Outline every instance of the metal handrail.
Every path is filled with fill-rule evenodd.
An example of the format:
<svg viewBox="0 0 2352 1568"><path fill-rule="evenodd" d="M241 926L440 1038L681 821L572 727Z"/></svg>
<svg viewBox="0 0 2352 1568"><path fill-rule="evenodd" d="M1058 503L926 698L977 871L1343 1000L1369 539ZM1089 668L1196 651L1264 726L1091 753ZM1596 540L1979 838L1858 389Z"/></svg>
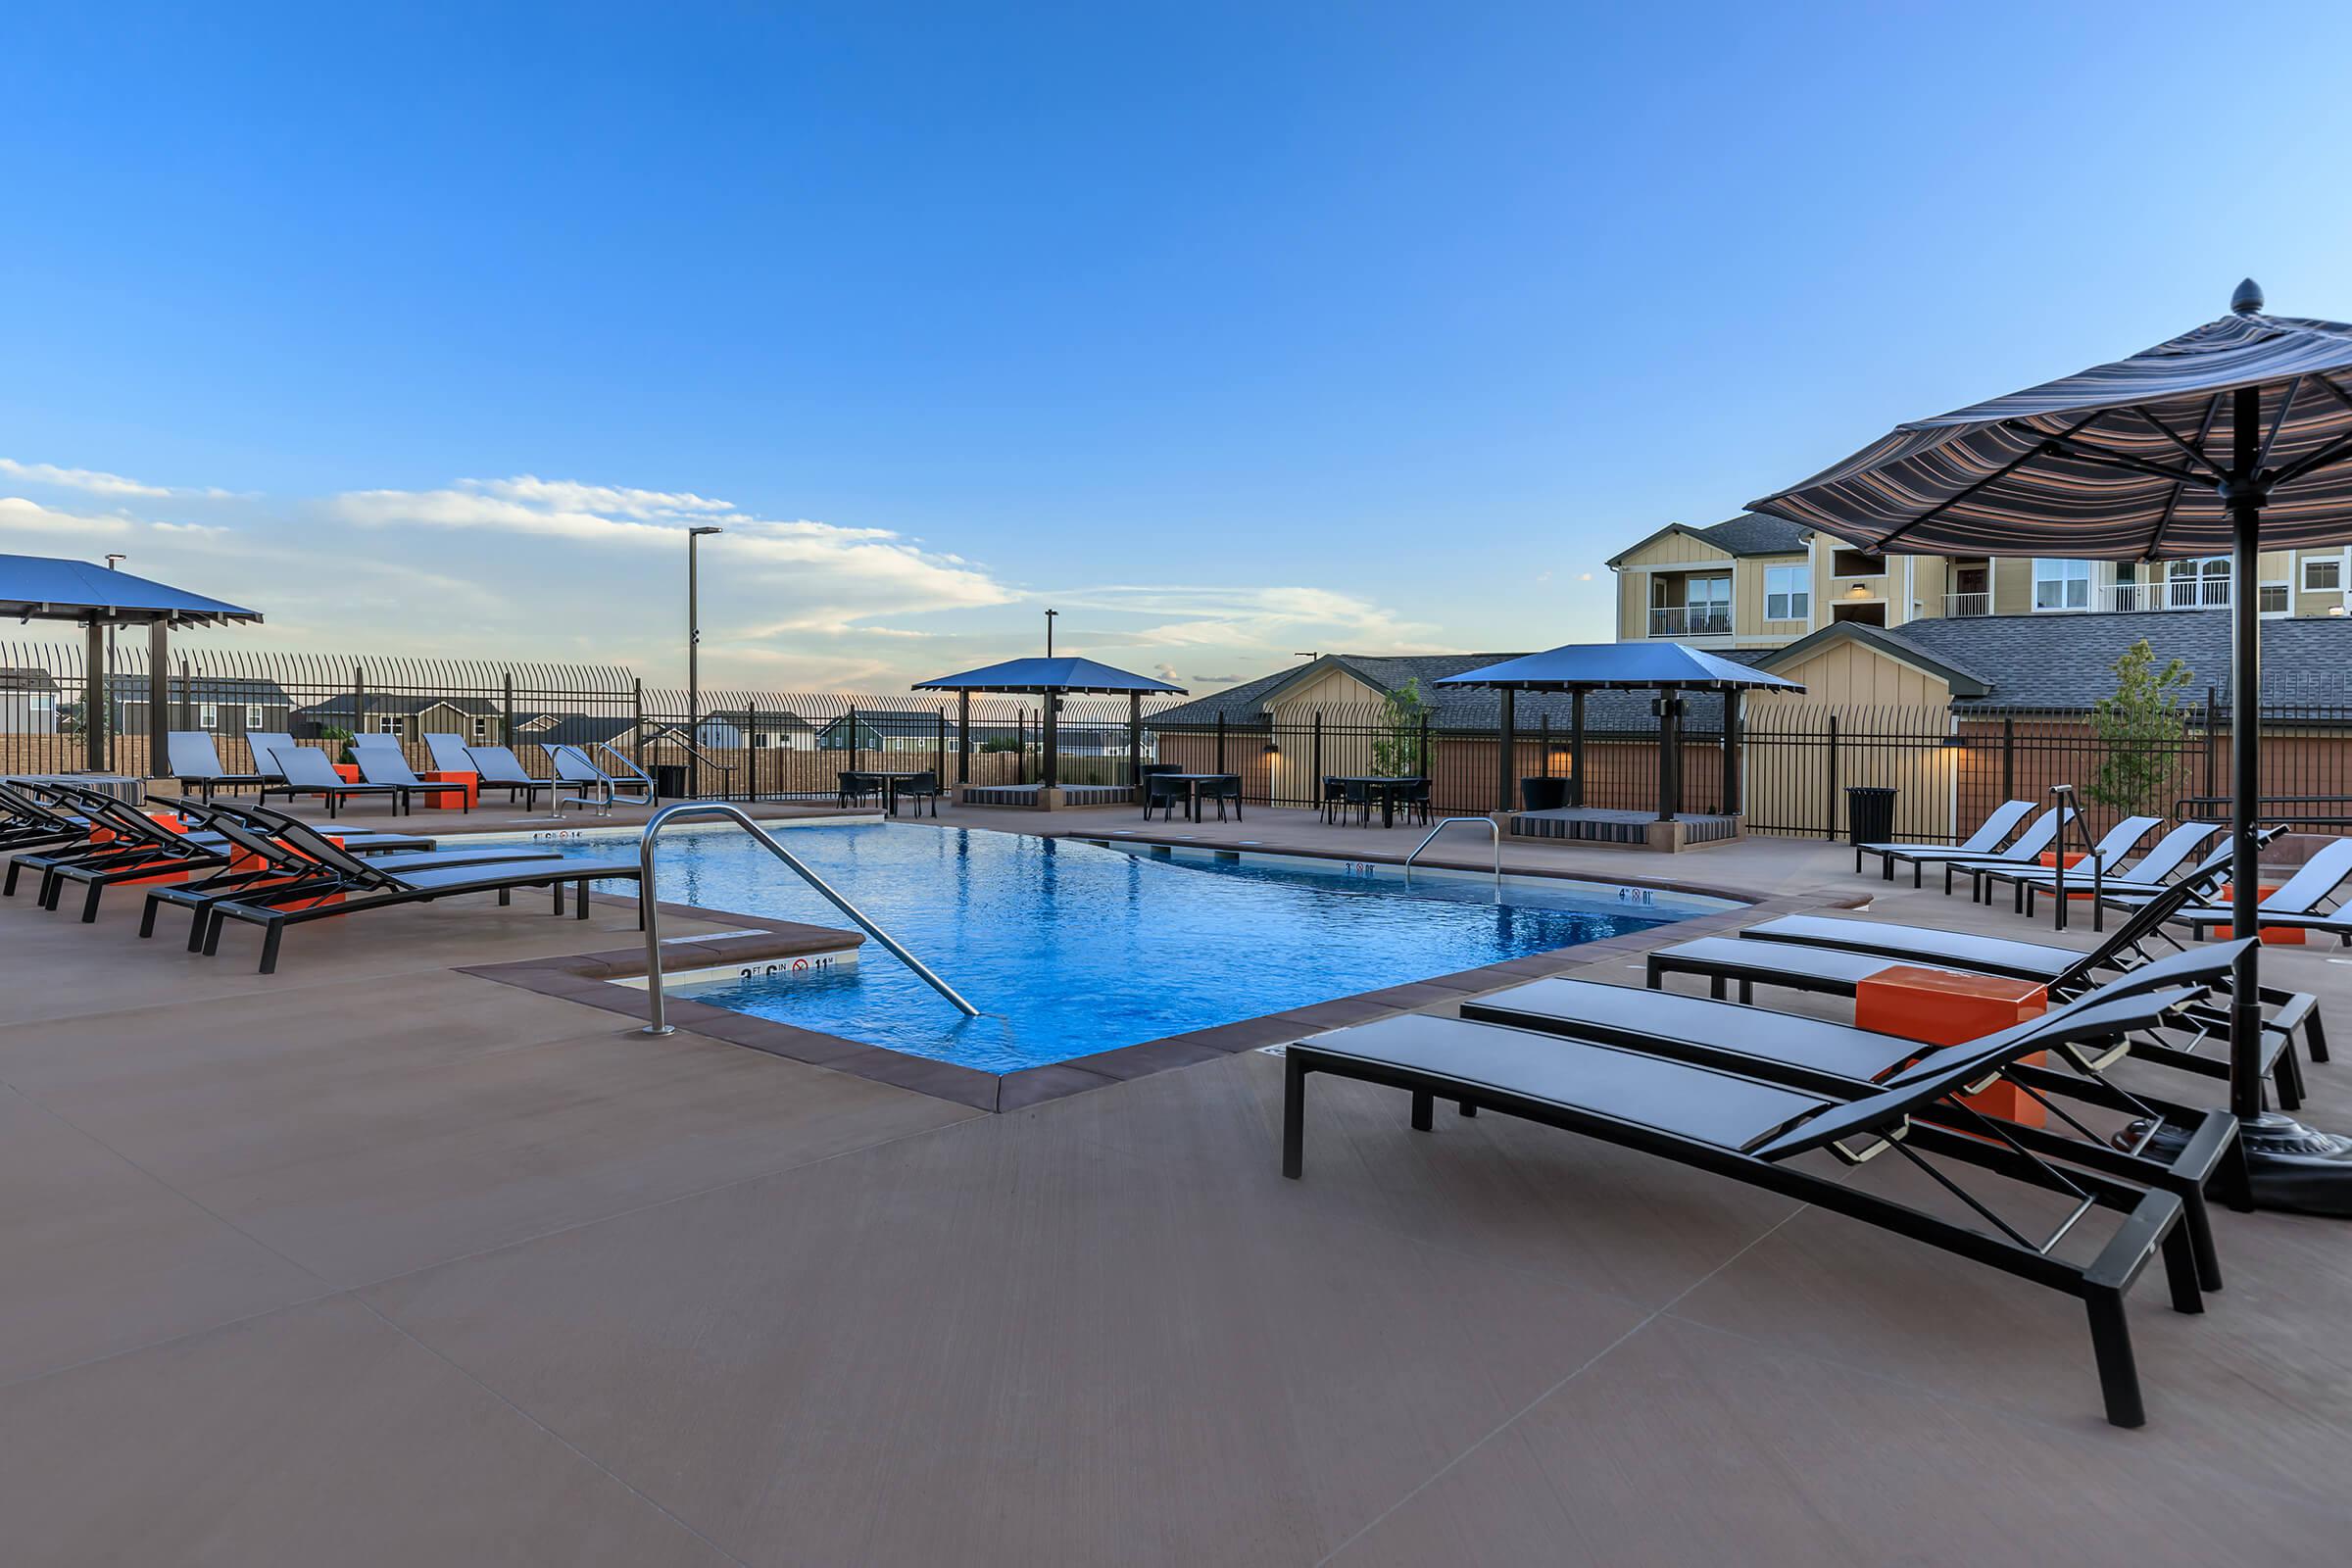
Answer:
<svg viewBox="0 0 2352 1568"><path fill-rule="evenodd" d="M648 819L640 848L641 890L648 967L646 979L650 1004L649 1023L641 1033L660 1036L674 1032L665 1021L658 900L655 896L655 844L663 825L682 815L723 816L734 821L966 1016L979 1016L979 1010L742 810L722 802L682 802L661 809Z"/></svg>
<svg viewBox="0 0 2352 1568"><path fill-rule="evenodd" d="M1479 823L1489 828L1494 838L1494 875L1498 889L1502 872L1501 861L1501 837L1499 827L1490 816L1452 816L1439 820L1416 849L1406 857L1403 868L1408 877L1415 860L1447 826L1457 823Z"/></svg>

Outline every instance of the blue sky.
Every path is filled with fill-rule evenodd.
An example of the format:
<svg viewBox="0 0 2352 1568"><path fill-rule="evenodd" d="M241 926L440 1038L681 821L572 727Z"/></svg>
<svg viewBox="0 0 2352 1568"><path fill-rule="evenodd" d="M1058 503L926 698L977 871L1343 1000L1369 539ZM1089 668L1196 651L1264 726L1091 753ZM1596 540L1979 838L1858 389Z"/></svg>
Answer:
<svg viewBox="0 0 2352 1568"><path fill-rule="evenodd" d="M2279 4L2226 24L2211 6L1630 7L1374 5L868 5L160 10L18 4L1 16L0 550L98 557L263 608L276 646L627 660L662 676L681 667L682 526L714 517L730 532L706 544L706 670L719 683L872 689L1034 649L1050 603L1066 648L1203 685L1263 672L1299 651L1514 650L1609 635L1607 556L1666 521L1711 522L1893 424L2125 353L2217 315L2249 271L2281 313L2352 317L2339 106L2352 11Z"/></svg>

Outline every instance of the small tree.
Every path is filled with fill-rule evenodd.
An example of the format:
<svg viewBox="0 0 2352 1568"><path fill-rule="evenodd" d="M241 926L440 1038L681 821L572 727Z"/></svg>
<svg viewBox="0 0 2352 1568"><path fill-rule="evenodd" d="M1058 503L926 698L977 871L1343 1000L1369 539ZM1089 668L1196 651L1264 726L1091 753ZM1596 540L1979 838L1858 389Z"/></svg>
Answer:
<svg viewBox="0 0 2352 1568"><path fill-rule="evenodd" d="M1385 775L1408 775L1415 772L1421 726L1432 706L1422 693L1416 677L1386 696L1381 718L1382 734L1375 739L1372 750L1374 772Z"/></svg>
<svg viewBox="0 0 2352 1568"><path fill-rule="evenodd" d="M2192 678L2189 669L2177 658L2158 670L2150 644L2144 639L2133 644L2115 663L2116 691L2096 704L2090 724L2103 749L2097 776L2084 792L2090 800L2124 814L2136 813L2168 791L2177 762L2177 748L2184 717L2177 697Z"/></svg>

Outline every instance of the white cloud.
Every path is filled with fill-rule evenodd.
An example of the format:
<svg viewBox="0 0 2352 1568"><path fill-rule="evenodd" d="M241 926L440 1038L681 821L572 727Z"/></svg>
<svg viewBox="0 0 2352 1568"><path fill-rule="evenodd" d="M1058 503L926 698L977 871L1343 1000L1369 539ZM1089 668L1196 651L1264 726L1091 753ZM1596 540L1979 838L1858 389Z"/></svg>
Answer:
<svg viewBox="0 0 2352 1568"><path fill-rule="evenodd" d="M1452 651L1449 646L1428 640L1436 628L1428 623L1403 619L1387 608L1358 596L1308 586L1239 588L1184 586L1105 585L1059 594L1030 596L1055 604L1125 615L1172 617L1136 629L1096 633L1092 640L1118 645L1200 647L1287 659L1305 637L1326 648L1344 644L1351 652L1403 654Z"/></svg>
<svg viewBox="0 0 2352 1568"><path fill-rule="evenodd" d="M175 496L199 496L218 499L232 497L232 492L215 487L181 488L155 485L110 472L0 458L0 473L24 482L73 489L103 496L161 498Z"/></svg>
<svg viewBox="0 0 2352 1568"><path fill-rule="evenodd" d="M701 495L585 484L526 475L499 480L461 480L453 487L429 491L372 490L344 493L328 504L332 516L368 528L484 529L625 549L676 549L688 527L716 524L726 531L704 546L706 568L759 578L768 601L790 609L760 633L838 632L871 616L985 607L1011 602L1017 596L969 562L918 548L888 529L760 517Z"/></svg>
<svg viewBox="0 0 2352 1568"><path fill-rule="evenodd" d="M0 497L0 529L72 535L102 535L112 537L130 532L131 520L117 516L95 516L58 512L24 498Z"/></svg>

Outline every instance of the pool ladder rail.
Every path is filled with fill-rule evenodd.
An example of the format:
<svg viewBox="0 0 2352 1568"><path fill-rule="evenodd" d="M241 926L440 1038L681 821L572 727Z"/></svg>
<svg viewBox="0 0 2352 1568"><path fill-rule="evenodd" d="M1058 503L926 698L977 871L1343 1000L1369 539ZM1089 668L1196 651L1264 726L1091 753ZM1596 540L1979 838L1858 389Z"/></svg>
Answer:
<svg viewBox="0 0 2352 1568"><path fill-rule="evenodd" d="M1447 826L1459 823L1475 823L1487 828L1494 838L1494 877L1498 891L1502 872L1502 841L1499 826L1493 818L1485 816L1450 816L1438 821L1417 847L1405 858L1404 870L1408 879L1415 860L1440 835Z"/></svg>
<svg viewBox="0 0 2352 1568"><path fill-rule="evenodd" d="M639 854L647 962L646 978L650 1011L644 1034L663 1037L675 1031L665 1020L660 927L660 906L655 887L655 850L661 831L670 821L681 816L713 816L731 819L967 1017L980 1015L978 1009L740 808L720 802L684 802L662 808L647 820Z"/></svg>

